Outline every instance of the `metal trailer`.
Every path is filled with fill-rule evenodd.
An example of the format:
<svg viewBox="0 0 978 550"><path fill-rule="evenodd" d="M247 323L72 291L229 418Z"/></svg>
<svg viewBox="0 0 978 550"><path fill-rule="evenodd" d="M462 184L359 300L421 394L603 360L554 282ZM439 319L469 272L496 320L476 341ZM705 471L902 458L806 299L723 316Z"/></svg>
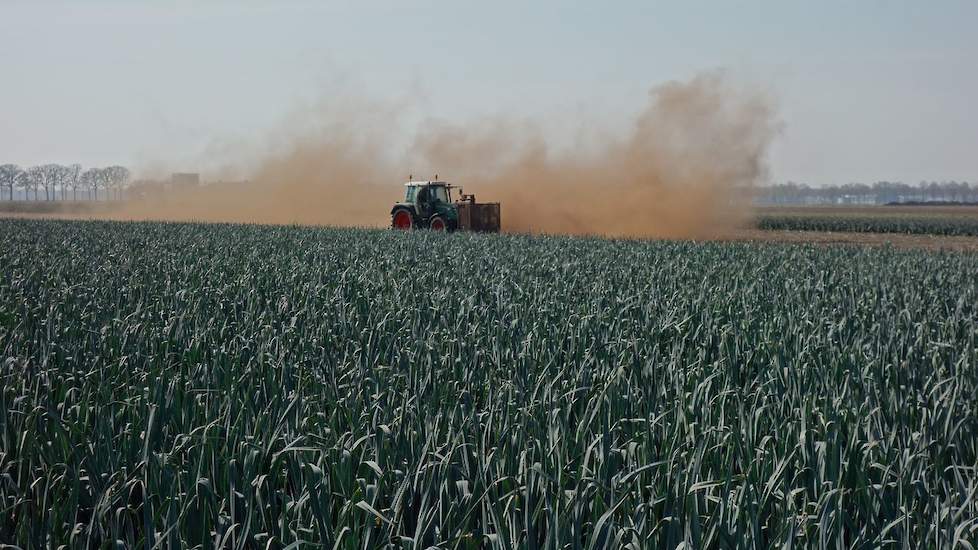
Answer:
<svg viewBox="0 0 978 550"><path fill-rule="evenodd" d="M500 228L500 203L476 203L474 195L462 195L459 201L455 203L458 214L458 229L462 230L482 232L498 232Z"/></svg>

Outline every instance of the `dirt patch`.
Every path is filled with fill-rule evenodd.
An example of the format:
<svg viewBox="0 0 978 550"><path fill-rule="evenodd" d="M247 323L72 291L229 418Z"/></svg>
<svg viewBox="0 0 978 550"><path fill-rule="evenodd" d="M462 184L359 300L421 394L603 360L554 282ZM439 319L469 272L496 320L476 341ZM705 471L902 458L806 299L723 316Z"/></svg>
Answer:
<svg viewBox="0 0 978 550"><path fill-rule="evenodd" d="M52 215L57 216L101 216L119 209L120 201L32 201L15 200L17 201L0 201L0 215L9 216L13 214L17 215L40 216Z"/></svg>

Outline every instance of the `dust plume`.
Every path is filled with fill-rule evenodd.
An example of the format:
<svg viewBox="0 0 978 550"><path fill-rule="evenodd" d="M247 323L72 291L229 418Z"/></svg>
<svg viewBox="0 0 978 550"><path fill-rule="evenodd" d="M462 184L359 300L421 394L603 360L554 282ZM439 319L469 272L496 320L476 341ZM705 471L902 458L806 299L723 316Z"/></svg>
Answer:
<svg viewBox="0 0 978 550"><path fill-rule="evenodd" d="M500 202L505 231L641 237L702 238L720 236L742 225L750 214L749 191L766 176L765 155L778 127L766 97L734 88L721 73L707 73L684 83L672 82L652 89L647 105L622 137L602 137L598 143L555 152L537 126L500 117L474 124L428 123L408 139L391 124L377 125L376 113L350 110L330 114L330 121L316 132L303 131L282 150L259 160L246 184L205 185L196 188L153 195L127 205L120 215L129 219L182 219L336 225L387 226L390 206L400 198L406 166L422 167L426 178L436 172L486 202ZM384 121L398 118L387 112Z"/></svg>
<svg viewBox="0 0 978 550"><path fill-rule="evenodd" d="M177 189L164 186L149 190L142 197L129 200L118 213L118 217L129 219L173 220L347 226L378 226L387 223L391 203L404 193L390 159L390 142L378 133L371 132L365 123L375 120L377 114L360 106L355 110L336 111L321 109L315 113L323 118L322 123L311 128L298 121L291 121L283 136L274 136L268 141L285 145L254 162L239 152L239 166L226 166L221 172L233 180L244 174L244 180L227 183L211 183Z"/></svg>

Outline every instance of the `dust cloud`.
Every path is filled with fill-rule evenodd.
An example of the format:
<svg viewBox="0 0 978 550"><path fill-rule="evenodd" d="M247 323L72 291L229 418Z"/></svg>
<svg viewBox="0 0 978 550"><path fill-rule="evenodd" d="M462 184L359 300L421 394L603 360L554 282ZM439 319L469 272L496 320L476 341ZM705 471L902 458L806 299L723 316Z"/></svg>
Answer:
<svg viewBox="0 0 978 550"><path fill-rule="evenodd" d="M762 95L734 87L722 73L715 72L653 88L647 105L623 136L600 137L600 143L554 152L537 126L500 118L473 124L428 124L408 138L394 130L377 128L375 113L346 110L328 115L331 120L317 131L301 130L279 150L253 162L247 183L204 185L194 188L155 193L131 201L114 216L129 219L157 219L370 226L388 226L390 206L402 196L405 166L421 166L477 195L479 202L500 202L504 231L517 232L638 237L703 238L721 236L742 226L750 216L749 191L766 177L765 153L778 128L770 102Z"/></svg>

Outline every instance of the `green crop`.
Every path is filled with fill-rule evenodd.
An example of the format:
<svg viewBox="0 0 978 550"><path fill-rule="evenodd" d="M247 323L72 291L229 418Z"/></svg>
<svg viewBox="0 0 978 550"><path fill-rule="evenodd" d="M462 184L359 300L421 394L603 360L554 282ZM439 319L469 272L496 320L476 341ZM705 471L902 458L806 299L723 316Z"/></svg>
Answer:
<svg viewBox="0 0 978 550"><path fill-rule="evenodd" d="M805 547L972 547L978 534L978 255L742 243L643 242L567 238L224 225L0 220L0 409L0 541L22 547L395 548L502 548Z"/></svg>
<svg viewBox="0 0 978 550"><path fill-rule="evenodd" d="M759 216L756 223L759 229L770 230L856 232L919 234L929 234L947 236L978 236L978 217L935 215L925 215L879 214L869 215L857 214L787 214L783 215L771 214Z"/></svg>

